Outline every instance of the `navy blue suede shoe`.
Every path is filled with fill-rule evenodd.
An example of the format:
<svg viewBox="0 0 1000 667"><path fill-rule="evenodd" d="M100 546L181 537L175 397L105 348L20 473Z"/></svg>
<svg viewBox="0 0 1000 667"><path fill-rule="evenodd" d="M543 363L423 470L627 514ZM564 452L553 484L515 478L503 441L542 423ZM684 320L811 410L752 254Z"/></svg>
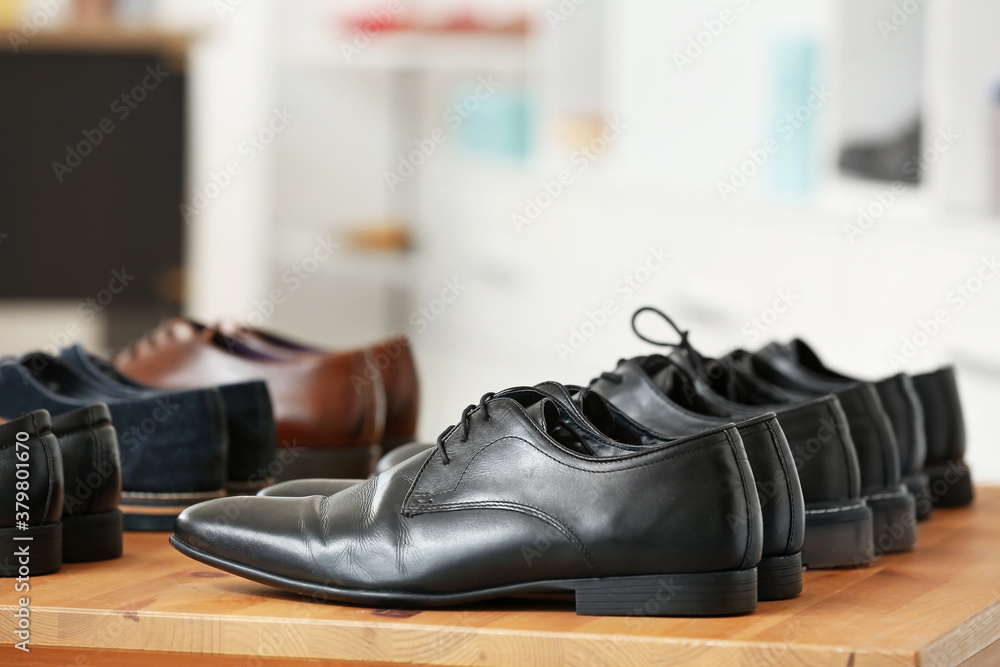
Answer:
<svg viewBox="0 0 1000 667"><path fill-rule="evenodd" d="M177 515L188 505L224 495L225 470L228 441L223 403L219 392L214 389L168 392L144 398L116 396L56 358L42 353L34 353L0 366L0 414L13 417L41 409L59 415L100 402L107 404L118 434L122 469L122 509L125 530L171 530Z"/></svg>
<svg viewBox="0 0 1000 667"><path fill-rule="evenodd" d="M261 380L218 386L225 407L229 442L226 489L229 494L253 494L274 482L273 468L276 457L276 431L270 395L265 382ZM142 384L117 371L109 362L88 353L79 345L61 350L59 358L113 395L135 398L152 398L172 391Z"/></svg>

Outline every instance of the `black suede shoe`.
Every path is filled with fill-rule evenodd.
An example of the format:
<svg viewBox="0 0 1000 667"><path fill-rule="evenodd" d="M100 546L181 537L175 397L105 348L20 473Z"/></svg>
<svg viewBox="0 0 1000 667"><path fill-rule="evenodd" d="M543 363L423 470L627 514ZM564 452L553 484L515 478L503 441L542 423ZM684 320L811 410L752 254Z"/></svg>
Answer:
<svg viewBox="0 0 1000 667"><path fill-rule="evenodd" d="M936 507L955 507L967 505L973 501L973 487L969 468L963 460L966 445L963 415L954 370L951 366L913 377L914 385L924 410L927 447L926 470L928 474L931 500Z"/></svg>
<svg viewBox="0 0 1000 667"><path fill-rule="evenodd" d="M273 482L273 476L267 471L276 457L276 429L270 397L266 384L263 380L222 385L217 388L224 404L229 442L227 453L227 474L226 489L229 494L255 493ZM109 362L88 353L79 344L60 351L59 359L98 384L110 394L127 398L153 398L174 392L140 383L122 374Z"/></svg>
<svg viewBox="0 0 1000 667"><path fill-rule="evenodd" d="M119 509L122 481L117 437L108 407L103 404L96 404L89 407L52 417L52 429L58 440L62 459L65 487L62 518L63 530L63 562L86 562L112 559L122 555L123 516Z"/></svg>
<svg viewBox="0 0 1000 667"><path fill-rule="evenodd" d="M574 592L579 615L725 615L751 612L757 604L756 566L761 557L762 525L753 475L737 430L729 426L659 445L617 441L578 422L559 402L534 388L517 388L486 396L463 412L460 423L442 433L435 451L412 457L375 478L329 497L218 499L187 509L179 518L171 543L180 551L200 561L253 580L328 600L369 605L440 606L535 593ZM595 446L619 451L617 456L600 457L589 454Z"/></svg>
<svg viewBox="0 0 1000 667"><path fill-rule="evenodd" d="M915 498L902 483L900 457L894 430L874 384L867 382L835 378L827 371L829 377L821 375L814 369L821 365L813 352L799 340L789 345L771 344L752 355L765 380L792 391L818 395L834 392L840 401L848 420L859 459L863 496L873 512L874 544L877 552L886 553L911 550L915 546L917 513ZM918 412L922 422L922 410L918 404L912 412ZM895 383L890 383L884 388L889 391ZM910 433L917 427L911 424ZM911 400L908 396L899 400Z"/></svg>
<svg viewBox="0 0 1000 667"><path fill-rule="evenodd" d="M184 507L199 501L224 495L226 455L228 441L223 404L215 389L166 392L159 396L146 398L114 396L58 359L40 352L0 365L0 413L12 418L41 408L56 416L100 402L107 404L118 435L122 474L122 504L125 530L170 530L176 517Z"/></svg>
<svg viewBox="0 0 1000 667"><path fill-rule="evenodd" d="M52 434L50 416L45 410L39 410L0 425L0 488L2 495L0 510L0 577L22 577L46 574L59 570L62 563L62 551L63 467L57 438Z"/></svg>

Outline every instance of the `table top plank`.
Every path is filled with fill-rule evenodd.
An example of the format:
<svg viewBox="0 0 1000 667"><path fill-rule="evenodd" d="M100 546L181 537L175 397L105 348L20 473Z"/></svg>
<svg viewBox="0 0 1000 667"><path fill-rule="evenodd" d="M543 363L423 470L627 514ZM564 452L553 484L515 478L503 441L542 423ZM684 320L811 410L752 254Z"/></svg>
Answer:
<svg viewBox="0 0 1000 667"><path fill-rule="evenodd" d="M575 616L571 602L544 600L504 600L453 609L419 611L363 608L316 602L217 571L185 557L170 548L163 533L127 533L123 558L102 563L66 564L58 574L31 579L32 646L37 656L69 654L111 656L117 651L157 651L158 655L199 654L198 664L212 657L229 666L235 656L262 656L279 665L296 660L464 665L528 663L536 665L750 664L755 665L804 664L821 666L956 665L975 656L1000 638L1000 488L981 488L973 508L937 511L930 521L920 524L917 550L881 558L873 567L806 572L804 594L794 600L762 603L754 615L708 619ZM12 637L15 594L12 579L0 583L0 636Z"/></svg>

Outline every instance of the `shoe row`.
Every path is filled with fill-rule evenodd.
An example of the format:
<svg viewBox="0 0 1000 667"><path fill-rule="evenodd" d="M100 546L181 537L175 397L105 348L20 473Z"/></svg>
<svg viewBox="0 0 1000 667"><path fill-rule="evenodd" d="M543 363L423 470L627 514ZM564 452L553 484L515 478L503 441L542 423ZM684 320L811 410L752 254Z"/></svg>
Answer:
<svg viewBox="0 0 1000 667"><path fill-rule="evenodd" d="M384 463L395 464L366 480L302 480L276 485L254 498L222 499L191 507L180 516L170 543L190 557L246 578L325 600L369 605L426 606L452 605L499 597L560 593L573 594L579 614L633 615L714 615L752 612L758 601L790 598L802 592L802 568L865 566L883 554L914 548L918 513L926 518L934 505L959 505L972 501L972 487L965 464L961 412L951 369L912 378L902 375L872 383L828 370L805 343L773 344L757 352L735 351L717 360L700 354L675 325L680 338L670 352L624 360L586 385L547 383L487 394L464 410L458 423L445 429L434 445L406 447Z"/></svg>
<svg viewBox="0 0 1000 667"><path fill-rule="evenodd" d="M414 439L419 402L418 382L412 353L406 337L397 337L366 348L342 352L322 350L260 330L219 325L210 327L182 317L167 321L116 355L112 361L117 371L133 380L158 387L179 390L258 380L266 381L276 425L276 439L283 451L280 479L316 475L319 470L330 476L367 475L380 454Z"/></svg>
<svg viewBox="0 0 1000 667"><path fill-rule="evenodd" d="M121 556L123 523L119 504L122 486L117 437L107 405L95 404L52 417L46 410L38 410L12 420L0 419L0 489L4 489L3 508L0 512L0 576L23 578L58 571L63 562L85 562L111 559Z"/></svg>
<svg viewBox="0 0 1000 667"><path fill-rule="evenodd" d="M76 346L60 350L58 357L36 352L0 364L0 415L15 417L43 409L55 417L103 402L118 432L122 474L121 506L126 530L172 530L177 515L188 505L217 497L253 493L276 481L314 475L356 477L369 474L381 450L413 439L418 397L414 363L405 339L397 339L355 352L322 352L260 331L242 331L236 336L186 320L170 320L108 362Z"/></svg>

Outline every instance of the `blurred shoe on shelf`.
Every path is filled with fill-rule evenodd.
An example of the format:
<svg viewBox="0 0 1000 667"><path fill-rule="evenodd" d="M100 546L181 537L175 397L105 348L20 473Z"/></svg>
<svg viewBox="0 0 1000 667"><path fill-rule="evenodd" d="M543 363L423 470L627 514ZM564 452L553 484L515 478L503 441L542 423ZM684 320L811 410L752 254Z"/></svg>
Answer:
<svg viewBox="0 0 1000 667"><path fill-rule="evenodd" d="M913 376L913 382L924 411L924 422L927 446L926 468L929 478L930 497L934 505L940 507L956 507L970 504L974 497L970 470L964 460L966 446L964 421L954 368L949 366L927 373Z"/></svg>
<svg viewBox="0 0 1000 667"><path fill-rule="evenodd" d="M218 391L214 389L165 392L154 397L126 397L115 395L57 358L41 353L33 353L0 366L0 413L9 417L43 409L56 416L100 403L106 403L118 435L122 475L122 509L125 530L169 530L180 511L189 504L224 495L226 458L228 443L224 407Z"/></svg>
<svg viewBox="0 0 1000 667"><path fill-rule="evenodd" d="M480 600L540 593L574 593L578 615L725 615L751 612L757 605L757 571L763 535L759 501L739 432L731 425L665 443L628 427L620 420L608 421L609 407L596 395L580 404L579 415L539 389L523 387L485 395L463 411L459 423L444 430L434 450L410 458L373 479L328 497L218 499L187 510L179 519L170 544L190 557L239 576L321 599L365 605L421 607L466 604Z"/></svg>
<svg viewBox="0 0 1000 667"><path fill-rule="evenodd" d="M63 562L89 562L116 558L122 555L123 519L119 507L122 489L122 475L117 435L112 423L110 410L107 405L101 403L52 417L52 430L58 440L63 466L64 491L62 519L63 529Z"/></svg>
<svg viewBox="0 0 1000 667"><path fill-rule="evenodd" d="M278 451L274 477L278 481L307 477L364 477L371 471L379 454L385 420L385 395L381 375L370 370L374 362L370 350L340 353L292 355L278 358L253 349L238 339L190 320L177 318L167 321L116 355L112 364L123 374L145 384L174 389L216 386L258 380L266 381L270 395L277 429Z"/></svg>
<svg viewBox="0 0 1000 667"><path fill-rule="evenodd" d="M52 432L50 416L45 410L37 410L10 421L0 420L0 511L0 577L24 577L46 574L60 570L63 557L62 522L64 477L61 455L56 437Z"/></svg>
<svg viewBox="0 0 1000 667"><path fill-rule="evenodd" d="M260 380L217 386L225 408L229 445L227 455L227 469L226 492L232 495L256 492L273 482L274 470L280 463L276 461L276 430L270 396L265 382ZM111 363L88 353L79 344L62 350L59 358L112 394L124 397L156 397L170 391L140 383L119 372Z"/></svg>

